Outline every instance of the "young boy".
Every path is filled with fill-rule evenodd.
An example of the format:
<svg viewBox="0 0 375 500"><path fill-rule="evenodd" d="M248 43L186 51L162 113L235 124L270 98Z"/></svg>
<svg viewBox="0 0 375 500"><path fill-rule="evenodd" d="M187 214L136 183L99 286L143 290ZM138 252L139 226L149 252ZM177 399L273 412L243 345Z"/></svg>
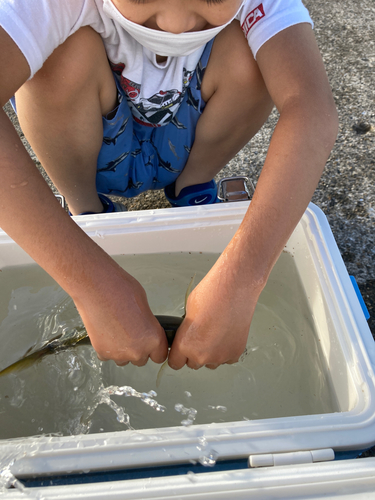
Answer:
<svg viewBox="0 0 375 500"><path fill-rule="evenodd" d="M189 297L186 317L177 334L168 360L172 368L209 366L236 362L244 350L255 305L277 258L311 198L337 135L337 115L323 65L312 31L310 19L300 0L25 0L0 0L0 93L2 106L16 93L16 107L23 131L59 191L65 196L73 214L123 210L122 205L113 206L104 195L110 193L134 196L147 189L166 188L166 195L173 205L196 204L216 201L214 177L260 128L275 104L280 114L253 200L237 232L213 268ZM87 237L60 207L20 143L5 115L1 113L0 136L0 225L72 296L100 359L112 359L119 365L144 365L149 358L160 364L168 354L164 332L151 312L142 286Z"/></svg>

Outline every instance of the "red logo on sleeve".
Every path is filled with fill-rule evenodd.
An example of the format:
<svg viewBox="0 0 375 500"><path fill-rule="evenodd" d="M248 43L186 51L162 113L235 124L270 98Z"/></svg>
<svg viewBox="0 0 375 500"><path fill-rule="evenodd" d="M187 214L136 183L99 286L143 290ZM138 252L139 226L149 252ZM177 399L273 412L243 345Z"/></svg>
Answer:
<svg viewBox="0 0 375 500"><path fill-rule="evenodd" d="M257 6L254 10L249 13L245 19L245 20L241 27L246 37L253 26L260 20L265 16L264 8L262 2L261 4Z"/></svg>

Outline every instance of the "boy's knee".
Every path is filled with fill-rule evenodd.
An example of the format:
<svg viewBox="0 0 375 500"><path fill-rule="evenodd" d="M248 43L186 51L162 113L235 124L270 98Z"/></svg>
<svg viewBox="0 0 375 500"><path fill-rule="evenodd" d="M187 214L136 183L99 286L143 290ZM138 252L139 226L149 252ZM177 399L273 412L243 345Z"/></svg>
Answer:
<svg viewBox="0 0 375 500"><path fill-rule="evenodd" d="M227 93L227 97L231 99L235 96L242 101L244 105L247 98L252 102L255 97L261 100L270 98L261 73L257 64L249 48L247 40L244 36L239 23L234 21L216 37L213 47L211 56L205 76L207 81L202 83L202 96L204 92L213 95L215 91L223 90ZM232 92L231 96L228 92Z"/></svg>
<svg viewBox="0 0 375 500"><path fill-rule="evenodd" d="M24 84L25 89L28 93L32 93L34 98L42 100L44 105L48 105L50 97L54 107L65 104L69 100L80 98L80 92L85 89L89 92L94 89L99 92L105 73L113 79L109 66L104 47L99 34L89 27L82 27L57 48L45 62L42 68L35 74L33 78Z"/></svg>

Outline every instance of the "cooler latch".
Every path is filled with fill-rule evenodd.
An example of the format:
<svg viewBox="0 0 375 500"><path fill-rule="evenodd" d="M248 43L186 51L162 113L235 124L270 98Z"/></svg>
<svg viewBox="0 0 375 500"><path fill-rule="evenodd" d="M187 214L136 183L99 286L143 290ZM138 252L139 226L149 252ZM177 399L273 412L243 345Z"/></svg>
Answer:
<svg viewBox="0 0 375 500"><path fill-rule="evenodd" d="M327 449L311 450L303 451L282 453L250 455L248 461L248 465L253 468L260 467L267 467L289 465L294 465L320 462L331 461L335 459L335 454L333 449Z"/></svg>
<svg viewBox="0 0 375 500"><path fill-rule="evenodd" d="M66 204L64 196L59 194L55 194L55 198L57 199L61 206L61 207L65 209L66 208Z"/></svg>
<svg viewBox="0 0 375 500"><path fill-rule="evenodd" d="M250 200L255 190L253 185L249 178L242 176L235 176L233 177L222 178L219 182L218 187L218 197L221 201L226 202L243 201Z"/></svg>

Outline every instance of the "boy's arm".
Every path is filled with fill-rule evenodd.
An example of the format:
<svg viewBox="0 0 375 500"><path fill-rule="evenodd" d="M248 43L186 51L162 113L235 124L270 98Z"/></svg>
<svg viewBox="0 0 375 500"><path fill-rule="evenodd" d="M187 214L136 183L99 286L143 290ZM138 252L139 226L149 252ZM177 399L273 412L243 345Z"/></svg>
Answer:
<svg viewBox="0 0 375 500"><path fill-rule="evenodd" d="M95 349L102 359L113 359L119 364L125 364L130 361L138 365L146 364L149 355L155 362L162 362L167 356L167 343L165 333L149 309L145 292L138 282L123 270L77 226L60 206L30 158L5 113L0 108L0 227L6 232L71 295L83 320ZM1 108L30 75L29 67L23 55L8 35L0 27L0 94Z"/></svg>
<svg viewBox="0 0 375 500"><path fill-rule="evenodd" d="M303 214L314 192L337 135L337 113L321 57L310 25L300 23L281 32L265 43L258 53L257 61L269 92L280 113L280 118L274 132L254 197L239 229L213 268L191 294L188 301L186 318L176 336L169 358L169 364L176 369L181 368L185 363L193 369L204 365L213 368L223 363L235 362L244 350L255 305L273 266L292 232Z"/></svg>

